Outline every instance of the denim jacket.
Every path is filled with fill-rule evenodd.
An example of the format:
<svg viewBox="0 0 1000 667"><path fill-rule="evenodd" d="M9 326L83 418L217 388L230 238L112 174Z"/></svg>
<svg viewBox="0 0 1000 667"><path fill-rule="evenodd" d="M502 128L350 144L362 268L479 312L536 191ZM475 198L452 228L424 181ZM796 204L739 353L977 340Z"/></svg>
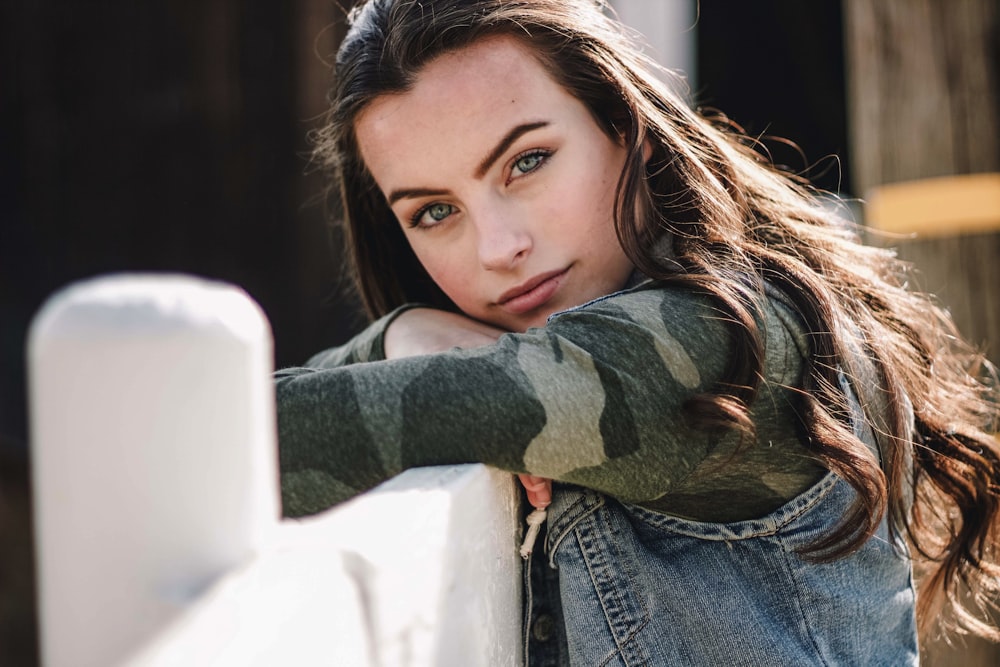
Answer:
<svg viewBox="0 0 1000 667"><path fill-rule="evenodd" d="M525 656L531 667L673 665L693 666L916 665L919 661L915 616L915 594L910 560L904 544L891 544L885 519L874 536L852 555L830 562L812 562L798 553L836 525L854 498L854 489L831 472L811 488L759 519L722 523L697 522L654 512L581 487L556 484L548 514L544 553L535 553L526 574ZM874 449L875 435L861 420L857 400L842 375L841 383L853 407L856 433Z"/></svg>
<svg viewBox="0 0 1000 667"><path fill-rule="evenodd" d="M904 552L889 543L885 525L852 556L827 563L812 563L796 553L835 523L848 506L854 491L831 473L813 488L762 519L721 524L693 522L655 513L579 487L558 486L550 512L545 554L535 553L533 591L526 620L527 663L532 666L741 665L916 665L918 661L911 568ZM562 616L559 608L573 610Z"/></svg>

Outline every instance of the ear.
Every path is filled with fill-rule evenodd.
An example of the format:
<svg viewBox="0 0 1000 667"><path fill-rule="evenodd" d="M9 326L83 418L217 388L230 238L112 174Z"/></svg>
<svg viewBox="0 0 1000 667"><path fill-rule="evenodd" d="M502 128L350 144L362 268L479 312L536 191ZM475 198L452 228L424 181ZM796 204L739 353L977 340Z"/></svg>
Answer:
<svg viewBox="0 0 1000 667"><path fill-rule="evenodd" d="M644 163L648 165L653 153L653 148L652 143L648 135L643 142L643 159Z"/></svg>

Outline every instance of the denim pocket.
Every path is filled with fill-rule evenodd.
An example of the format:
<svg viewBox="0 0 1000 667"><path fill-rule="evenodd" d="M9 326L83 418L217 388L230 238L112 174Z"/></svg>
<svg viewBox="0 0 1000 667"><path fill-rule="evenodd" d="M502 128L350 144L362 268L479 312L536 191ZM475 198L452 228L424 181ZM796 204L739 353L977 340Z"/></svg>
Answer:
<svg viewBox="0 0 1000 667"><path fill-rule="evenodd" d="M643 599L639 565L635 550L630 548L631 530L622 514L609 507L602 495L590 490L566 490L550 524L548 546L550 563L559 569L559 585L564 608L571 617L566 619L567 637L572 664L589 665L643 665L651 663L646 647L636 638L650 620L650 612Z"/></svg>

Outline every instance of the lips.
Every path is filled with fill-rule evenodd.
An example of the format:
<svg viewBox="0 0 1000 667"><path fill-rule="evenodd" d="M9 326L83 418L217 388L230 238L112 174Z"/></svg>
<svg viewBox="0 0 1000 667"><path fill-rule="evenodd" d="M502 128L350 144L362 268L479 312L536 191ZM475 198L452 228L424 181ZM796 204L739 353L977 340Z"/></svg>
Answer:
<svg viewBox="0 0 1000 667"><path fill-rule="evenodd" d="M551 299L559 288L569 269L565 268L539 274L519 285L503 293L496 303L505 310L514 314L520 314L530 311L543 305Z"/></svg>

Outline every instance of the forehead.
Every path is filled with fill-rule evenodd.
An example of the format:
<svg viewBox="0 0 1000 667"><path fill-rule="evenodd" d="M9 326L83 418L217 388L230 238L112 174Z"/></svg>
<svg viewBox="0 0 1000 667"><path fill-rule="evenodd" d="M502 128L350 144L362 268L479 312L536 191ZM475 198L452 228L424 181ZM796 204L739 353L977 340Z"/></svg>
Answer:
<svg viewBox="0 0 1000 667"><path fill-rule="evenodd" d="M446 53L429 62L418 74L412 87L405 92L384 95L375 99L361 111L355 123L355 130L362 156L373 172L380 158L396 155L411 145L426 151L443 144L455 142L471 151L480 151L519 123L545 120L555 123L562 117L578 114L583 107L579 102L554 81L524 43L512 37L501 36L482 39L462 49Z"/></svg>

